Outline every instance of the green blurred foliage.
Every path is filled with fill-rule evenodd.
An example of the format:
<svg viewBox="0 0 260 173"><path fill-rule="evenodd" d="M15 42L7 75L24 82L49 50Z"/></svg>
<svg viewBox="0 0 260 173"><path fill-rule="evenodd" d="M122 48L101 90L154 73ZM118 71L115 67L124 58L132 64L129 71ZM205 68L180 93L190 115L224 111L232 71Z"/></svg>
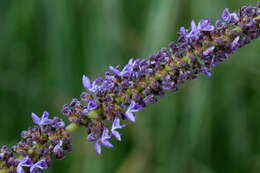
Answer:
<svg viewBox="0 0 260 173"><path fill-rule="evenodd" d="M0 145L14 145L19 139L20 131L32 125L30 118L31 111L39 113L46 109L54 115L60 115L60 110L63 104L68 103L72 97L78 97L83 88L81 84L81 75L86 74L93 78L103 74L109 65L125 64L132 57L147 57L176 38L177 29L181 26L188 27L192 19L197 20L208 17L214 19L219 18L223 9L227 7L234 10L244 5L255 5L256 1L244 0L137 0L34 0L0 0L0 90ZM116 146L113 150L105 150L103 155L97 156L92 145L85 140L85 130L80 130L75 134L74 143L74 152L69 154L63 161L56 161L48 172L78 173L82 172L95 173L189 173L193 172L198 173L256 173L260 172L260 73L259 69L260 63L259 55L260 39L233 54L232 59L215 68L213 77L209 79L203 76L198 80L189 82L176 93L168 93L158 104L154 105L139 113L137 123L123 130L123 139L121 143L113 141Z"/></svg>

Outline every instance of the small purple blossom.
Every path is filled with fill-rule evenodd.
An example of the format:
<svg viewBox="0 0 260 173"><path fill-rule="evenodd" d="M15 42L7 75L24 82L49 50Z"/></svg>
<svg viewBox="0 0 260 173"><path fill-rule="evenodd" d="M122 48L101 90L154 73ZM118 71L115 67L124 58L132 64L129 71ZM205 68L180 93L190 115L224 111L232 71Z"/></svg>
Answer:
<svg viewBox="0 0 260 173"><path fill-rule="evenodd" d="M204 19L206 20L201 20L198 25L198 30L203 31L213 31L214 30L214 26L210 24L210 19Z"/></svg>
<svg viewBox="0 0 260 173"><path fill-rule="evenodd" d="M52 122L51 125L53 127L57 129L60 128L65 128L65 123L63 121L62 122L60 118L56 117L54 117Z"/></svg>
<svg viewBox="0 0 260 173"><path fill-rule="evenodd" d="M33 162L27 155L24 159L23 157L23 160L20 161L16 169L17 173L25 173L23 166L24 167L28 167L29 168L33 166Z"/></svg>
<svg viewBox="0 0 260 173"><path fill-rule="evenodd" d="M44 111L41 118L39 117L34 113L32 113L32 119L34 123L40 126L47 125L51 123L52 122L49 118L48 120L49 116L49 113L46 111Z"/></svg>
<svg viewBox="0 0 260 173"><path fill-rule="evenodd" d="M48 165L45 159L41 159L41 160L34 164L30 167L30 173L37 173L42 171L48 168Z"/></svg>
<svg viewBox="0 0 260 173"><path fill-rule="evenodd" d="M147 103L156 103L157 101L157 100L154 95L148 95L148 96L144 98L144 102Z"/></svg>
<svg viewBox="0 0 260 173"><path fill-rule="evenodd" d="M132 122L135 122L135 114L133 113L140 111L142 108L142 106L137 103L133 101L132 101L130 105L125 113L126 118Z"/></svg>
<svg viewBox="0 0 260 173"><path fill-rule="evenodd" d="M121 136L119 132L115 130L120 129L121 129L125 127L125 125L120 125L120 120L117 116L113 122L111 132L114 137L115 135L115 138L119 141L121 141Z"/></svg>
<svg viewBox="0 0 260 173"><path fill-rule="evenodd" d="M128 63L129 64L126 64L122 71L120 71L116 68L112 66L109 67L109 68L112 72L114 74L121 77L130 77L131 75L135 75L131 72L133 72L133 68L137 65L137 61L133 59L130 59Z"/></svg>
<svg viewBox="0 0 260 173"><path fill-rule="evenodd" d="M96 150L98 154L101 154L101 149L102 151L101 147L101 143L104 147L109 148L113 148L113 145L108 141L112 138L111 137L109 134L109 130L105 127L103 130L103 132L101 138L97 140L95 146L96 144Z"/></svg>
<svg viewBox="0 0 260 173"><path fill-rule="evenodd" d="M85 89L91 92L95 92L97 89L97 87L94 83L94 81L92 84L89 78L87 76L83 75L82 79L83 85Z"/></svg>
<svg viewBox="0 0 260 173"><path fill-rule="evenodd" d="M191 25L191 29L190 33L185 36L188 38L193 38L197 37L198 33L199 33L199 29L198 29L194 20L192 20Z"/></svg>
<svg viewBox="0 0 260 173"><path fill-rule="evenodd" d="M97 108L98 107L97 102L93 99L91 99L88 104L88 110L92 110Z"/></svg>
<svg viewBox="0 0 260 173"><path fill-rule="evenodd" d="M212 75L212 73L208 70L210 69L204 68L203 67L202 72L209 77L213 76Z"/></svg>
<svg viewBox="0 0 260 173"><path fill-rule="evenodd" d="M232 41L231 46L231 48L234 49L238 47L239 46L239 42L240 36L238 36Z"/></svg>
<svg viewBox="0 0 260 173"><path fill-rule="evenodd" d="M180 35L182 36L186 36L187 32L187 30L183 27L181 27L180 30Z"/></svg>
<svg viewBox="0 0 260 173"><path fill-rule="evenodd" d="M230 13L228 8L225 8L222 14L222 20L225 22L229 22L231 17L230 18Z"/></svg>
<svg viewBox="0 0 260 173"><path fill-rule="evenodd" d="M113 74L118 75L116 76L121 76L121 72L115 67L111 66L109 66L109 68Z"/></svg>
<svg viewBox="0 0 260 173"><path fill-rule="evenodd" d="M238 17L237 13L230 13L228 9L226 8L225 8L222 14L222 19L224 22L231 23L235 23L239 21L239 15Z"/></svg>
<svg viewBox="0 0 260 173"><path fill-rule="evenodd" d="M215 48L215 46L213 46L207 49L207 50L203 52L203 56L208 56L209 54L213 53L213 52Z"/></svg>
<svg viewBox="0 0 260 173"><path fill-rule="evenodd" d="M53 152L56 158L58 159L62 159L64 157L63 142L61 139L58 144L57 143L53 149Z"/></svg>

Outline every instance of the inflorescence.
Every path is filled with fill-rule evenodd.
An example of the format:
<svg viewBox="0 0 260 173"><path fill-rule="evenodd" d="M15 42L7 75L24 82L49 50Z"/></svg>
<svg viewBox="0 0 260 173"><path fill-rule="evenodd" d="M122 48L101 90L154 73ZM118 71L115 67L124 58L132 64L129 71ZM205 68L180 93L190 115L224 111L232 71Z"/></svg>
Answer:
<svg viewBox="0 0 260 173"><path fill-rule="evenodd" d="M164 95L167 90L175 92L185 81L197 78L199 74L204 74L210 77L212 68L219 64L223 61L228 59L229 55L233 53L238 49L250 43L251 41L260 37L260 2L258 2L256 7L249 6L241 7L238 12L230 13L228 9L224 9L221 19L216 21L214 25L207 19L202 20L197 24L192 20L190 30L181 27L179 33L179 37L176 42L171 43L168 48L164 48L152 55L147 59L131 59L121 70L117 67L110 66L109 71L105 73L105 77L99 77L92 81L84 75L82 79L84 88L87 90L82 93L79 100L75 98L68 104L64 105L62 110L62 114L68 117L71 124L66 127L64 122L60 118L56 117L49 119L49 113L45 111L41 118L32 112L32 118L36 126L21 133L22 140L17 144L11 148L4 146L0 148L0 173L34 173L42 171L50 166L52 158L62 159L65 152L70 152L72 148L71 141L71 132L77 128L82 126L87 129L87 140L95 143L95 147L98 154L101 154L102 146L108 148L112 148L111 138L114 137L121 142L121 135L119 130L127 126L121 121L127 120L134 123L136 119L135 113L140 111L150 104L156 103L159 97Z"/></svg>

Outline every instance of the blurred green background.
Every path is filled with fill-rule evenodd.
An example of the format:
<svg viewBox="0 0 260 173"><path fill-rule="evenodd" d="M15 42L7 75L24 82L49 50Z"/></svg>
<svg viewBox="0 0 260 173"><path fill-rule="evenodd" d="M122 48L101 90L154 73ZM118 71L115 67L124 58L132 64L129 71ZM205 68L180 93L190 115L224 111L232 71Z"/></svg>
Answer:
<svg viewBox="0 0 260 173"><path fill-rule="evenodd" d="M78 97L83 89L81 82L82 75L87 73L92 79L103 74L109 65L125 64L132 57L147 57L176 38L177 29L181 26L189 27L190 21L209 17L214 20L220 17L223 8L228 7L233 11L244 5L255 5L257 1L242 0L112 0L0 0L0 121L0 145L14 145L19 139L20 131L32 125L30 115L32 111L39 114L44 110L48 110L54 115L60 115L60 110L63 104L67 103L74 97ZM104 149L104 154L100 156L96 154L92 143L85 142L85 129L76 132L74 140L74 152L70 153L63 161L55 161L52 168L46 172L51 173L159 173L260 173L260 63L260 39L233 54L232 59L215 68L211 79L204 76L197 80L186 83L178 93L168 93L158 104L152 105L138 114L138 122L121 131L123 135L123 142L112 141L116 146L113 150Z"/></svg>

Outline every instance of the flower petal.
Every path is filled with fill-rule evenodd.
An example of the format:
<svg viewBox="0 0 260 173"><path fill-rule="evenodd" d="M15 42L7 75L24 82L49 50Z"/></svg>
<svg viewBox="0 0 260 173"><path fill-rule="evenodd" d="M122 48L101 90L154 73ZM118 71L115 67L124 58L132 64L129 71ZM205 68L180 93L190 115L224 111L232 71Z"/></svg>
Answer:
<svg viewBox="0 0 260 173"><path fill-rule="evenodd" d="M119 132L115 130L112 130L111 132L114 137L115 135L115 138L119 141L121 141L121 136Z"/></svg>
<svg viewBox="0 0 260 173"><path fill-rule="evenodd" d="M102 144L107 148L113 148L114 146L108 141L110 140L106 140L102 141Z"/></svg>
<svg viewBox="0 0 260 173"><path fill-rule="evenodd" d="M34 123L38 125L40 124L41 120L36 114L32 112L31 116Z"/></svg>
<svg viewBox="0 0 260 173"><path fill-rule="evenodd" d="M135 122L135 117L134 113L130 111L126 111L125 115L127 119L131 121L131 122Z"/></svg>
<svg viewBox="0 0 260 173"><path fill-rule="evenodd" d="M222 20L225 22L229 22L230 20L230 14L228 9L226 8L225 8L222 14Z"/></svg>
<svg viewBox="0 0 260 173"><path fill-rule="evenodd" d="M96 141L95 146L95 148L98 154L101 154L101 146L100 141Z"/></svg>
<svg viewBox="0 0 260 173"><path fill-rule="evenodd" d="M92 87L91 81L90 80L87 76L83 75L82 79L83 85L85 89L91 91Z"/></svg>
<svg viewBox="0 0 260 173"><path fill-rule="evenodd" d="M113 122L112 126L112 130L119 129L117 128L122 128L120 125L120 120L117 116Z"/></svg>
<svg viewBox="0 0 260 173"><path fill-rule="evenodd" d="M38 170L43 170L48 168L48 165L45 159L41 159L41 160L34 164L30 169L30 173L36 173L40 171Z"/></svg>
<svg viewBox="0 0 260 173"><path fill-rule="evenodd" d="M116 68L112 66L109 66L109 70L116 75L120 76L121 72Z"/></svg>
<svg viewBox="0 0 260 173"><path fill-rule="evenodd" d="M109 132L108 128L105 127L102 134L101 141L104 141L111 138L109 134Z"/></svg>
<svg viewBox="0 0 260 173"><path fill-rule="evenodd" d="M32 160L27 156L28 157L26 157L22 160L21 160L19 164L18 164L16 169L17 173L25 173L24 169L22 168L25 167L31 167L33 164Z"/></svg>
<svg viewBox="0 0 260 173"><path fill-rule="evenodd" d="M48 119L49 117L49 113L50 112L44 111L42 115L42 119Z"/></svg>

